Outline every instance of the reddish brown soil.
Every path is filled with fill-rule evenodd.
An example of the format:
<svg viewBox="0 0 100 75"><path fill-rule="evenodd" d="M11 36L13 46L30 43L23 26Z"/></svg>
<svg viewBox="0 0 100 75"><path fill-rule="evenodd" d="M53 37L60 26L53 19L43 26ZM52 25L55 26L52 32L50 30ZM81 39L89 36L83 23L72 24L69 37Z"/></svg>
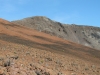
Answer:
<svg viewBox="0 0 100 75"><path fill-rule="evenodd" d="M7 21L0 19L0 75L100 75L100 51L84 46L68 41L62 39L45 33L30 29L22 26L16 25Z"/></svg>
<svg viewBox="0 0 100 75"><path fill-rule="evenodd" d="M44 16L33 16L35 17L31 17L25 18L20 20L12 21L12 23L19 24L21 26L25 26L32 29L35 29L42 32L55 36L60 37L60 38L68 40L73 42L76 43L86 46L100 50L100 28L98 27L89 26L83 25L69 24L65 24L58 22L52 20Z"/></svg>

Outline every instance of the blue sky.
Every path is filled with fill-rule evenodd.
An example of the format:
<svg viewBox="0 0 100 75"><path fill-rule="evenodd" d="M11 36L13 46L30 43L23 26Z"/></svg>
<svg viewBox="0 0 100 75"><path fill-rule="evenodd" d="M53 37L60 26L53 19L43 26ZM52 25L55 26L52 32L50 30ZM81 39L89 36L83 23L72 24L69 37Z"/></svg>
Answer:
<svg viewBox="0 0 100 75"><path fill-rule="evenodd" d="M0 18L2 18L10 21L15 20L22 19L27 17L38 16L45 16L53 20L58 21L62 23L70 24L87 25L95 26L100 27L100 0L0 0Z"/></svg>

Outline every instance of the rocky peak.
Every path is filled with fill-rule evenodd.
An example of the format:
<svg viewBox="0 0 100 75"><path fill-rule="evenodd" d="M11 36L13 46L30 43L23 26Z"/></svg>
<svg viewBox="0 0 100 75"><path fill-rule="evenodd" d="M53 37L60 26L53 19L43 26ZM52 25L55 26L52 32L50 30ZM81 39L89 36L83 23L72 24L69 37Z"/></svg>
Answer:
<svg viewBox="0 0 100 75"><path fill-rule="evenodd" d="M29 17L21 20L15 21L13 21L13 23L18 24L31 28L31 29L35 29L42 32L48 33L48 34L56 36L70 41L81 44L87 46L97 49L100 49L100 37L99 32L100 34L100 28L96 27L82 25L70 24L72 25L67 24L63 24L59 22L54 21L44 16L37 16L33 17Z"/></svg>

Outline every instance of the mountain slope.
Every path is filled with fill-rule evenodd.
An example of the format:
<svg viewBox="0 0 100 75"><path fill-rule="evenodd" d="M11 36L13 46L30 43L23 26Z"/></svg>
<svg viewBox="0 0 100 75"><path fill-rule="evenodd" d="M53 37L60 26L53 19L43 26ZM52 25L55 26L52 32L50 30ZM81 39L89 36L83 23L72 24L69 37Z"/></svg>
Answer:
<svg viewBox="0 0 100 75"><path fill-rule="evenodd" d="M100 50L100 28L89 26L81 26L73 24L71 25L66 24L62 24L58 22L53 21L48 18L41 16L37 16L35 17L31 17L20 20L14 21L12 21L13 23L28 27L32 29L35 29L39 31L44 32L49 34L54 35L67 40L77 43L87 46Z"/></svg>
<svg viewBox="0 0 100 75"><path fill-rule="evenodd" d="M27 28L26 27L14 24L2 19L0 19L0 57L0 74L2 75L6 74L4 75L92 75L96 74L99 75L100 73L100 51L78 44L53 36L50 35L39 31Z"/></svg>

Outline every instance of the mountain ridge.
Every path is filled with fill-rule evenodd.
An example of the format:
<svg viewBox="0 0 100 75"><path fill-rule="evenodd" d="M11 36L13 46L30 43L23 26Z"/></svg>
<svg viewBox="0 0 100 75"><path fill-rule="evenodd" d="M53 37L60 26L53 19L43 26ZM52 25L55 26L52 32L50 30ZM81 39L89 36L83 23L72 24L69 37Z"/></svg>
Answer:
<svg viewBox="0 0 100 75"><path fill-rule="evenodd" d="M34 29L28 28L24 26L18 25L5 20L1 20L3 21L0 21L0 58L0 75L96 75L94 74L99 75L100 73L100 51L95 49L78 44L67 40L65 40L56 36L51 35Z"/></svg>
<svg viewBox="0 0 100 75"><path fill-rule="evenodd" d="M21 20L13 21L12 21L13 23L28 27L32 29L35 29L39 31L44 32L49 34L54 35L61 38L77 43L87 46L97 49L99 49L100 51L100 46L99 48L100 42L100 29L99 27L87 26L82 26L74 24L63 24L59 22L54 21L46 17L42 16L37 16L33 17L29 17Z"/></svg>

